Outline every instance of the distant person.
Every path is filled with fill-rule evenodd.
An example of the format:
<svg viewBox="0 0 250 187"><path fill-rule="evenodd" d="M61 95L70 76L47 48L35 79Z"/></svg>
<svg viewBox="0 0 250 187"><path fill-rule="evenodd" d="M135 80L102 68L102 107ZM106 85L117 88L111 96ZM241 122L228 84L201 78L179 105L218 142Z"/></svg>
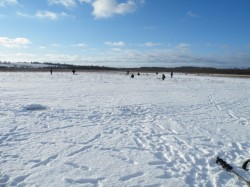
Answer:
<svg viewBox="0 0 250 187"><path fill-rule="evenodd" d="M74 68L72 71L72 72L75 76L75 72L76 72Z"/></svg>
<svg viewBox="0 0 250 187"><path fill-rule="evenodd" d="M158 72L156 72L156 75L158 75Z"/></svg>
<svg viewBox="0 0 250 187"><path fill-rule="evenodd" d="M53 71L51 67L50 72L52 76Z"/></svg>
<svg viewBox="0 0 250 187"><path fill-rule="evenodd" d="M134 74L131 74L131 78L134 78Z"/></svg>
<svg viewBox="0 0 250 187"><path fill-rule="evenodd" d="M129 75L129 70L127 70L127 75Z"/></svg>
<svg viewBox="0 0 250 187"><path fill-rule="evenodd" d="M138 71L138 76L140 76L140 73Z"/></svg>
<svg viewBox="0 0 250 187"><path fill-rule="evenodd" d="M170 74L172 79L173 77L173 70L171 68L171 73Z"/></svg>
<svg viewBox="0 0 250 187"><path fill-rule="evenodd" d="M162 74L162 80L165 80L165 74Z"/></svg>

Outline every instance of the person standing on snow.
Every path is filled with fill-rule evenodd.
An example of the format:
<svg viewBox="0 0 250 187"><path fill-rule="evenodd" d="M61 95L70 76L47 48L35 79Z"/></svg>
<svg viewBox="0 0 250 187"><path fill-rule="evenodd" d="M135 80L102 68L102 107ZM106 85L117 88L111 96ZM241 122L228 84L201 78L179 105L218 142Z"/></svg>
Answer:
<svg viewBox="0 0 250 187"><path fill-rule="evenodd" d="M173 69L171 69L171 73L170 74L172 79L173 77Z"/></svg>
<svg viewBox="0 0 250 187"><path fill-rule="evenodd" d="M165 80L165 76L166 75L162 74L162 80Z"/></svg>

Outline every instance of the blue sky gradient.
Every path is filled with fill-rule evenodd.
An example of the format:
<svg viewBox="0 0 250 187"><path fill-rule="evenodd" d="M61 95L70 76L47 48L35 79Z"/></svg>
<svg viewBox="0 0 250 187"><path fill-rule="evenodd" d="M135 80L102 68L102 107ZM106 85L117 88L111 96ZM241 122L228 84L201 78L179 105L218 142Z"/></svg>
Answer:
<svg viewBox="0 0 250 187"><path fill-rule="evenodd" d="M23 62L29 62L34 61L106 66L121 67L159 66L166 67L191 66L204 66L224 68L243 68L250 67L250 0L244 0L34 0L0 0L0 61Z"/></svg>

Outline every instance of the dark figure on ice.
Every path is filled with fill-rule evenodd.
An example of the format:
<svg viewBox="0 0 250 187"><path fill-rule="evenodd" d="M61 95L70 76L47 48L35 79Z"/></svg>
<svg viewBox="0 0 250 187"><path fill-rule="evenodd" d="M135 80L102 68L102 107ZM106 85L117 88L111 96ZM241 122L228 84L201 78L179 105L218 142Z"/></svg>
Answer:
<svg viewBox="0 0 250 187"><path fill-rule="evenodd" d="M51 68L50 70L51 76L53 72L53 71Z"/></svg>
<svg viewBox="0 0 250 187"><path fill-rule="evenodd" d="M72 72L75 76L75 72L76 72L74 68L72 71Z"/></svg>
<svg viewBox="0 0 250 187"><path fill-rule="evenodd" d="M173 70L171 68L171 73L170 74L172 79L173 77Z"/></svg>
<svg viewBox="0 0 250 187"><path fill-rule="evenodd" d="M131 74L131 78L134 78L134 74Z"/></svg>
<svg viewBox="0 0 250 187"><path fill-rule="evenodd" d="M158 75L158 72L156 72L156 75Z"/></svg>
<svg viewBox="0 0 250 187"><path fill-rule="evenodd" d="M127 75L129 75L129 69L127 72Z"/></svg>
<svg viewBox="0 0 250 187"><path fill-rule="evenodd" d="M140 73L138 71L138 76L140 76Z"/></svg>
<svg viewBox="0 0 250 187"><path fill-rule="evenodd" d="M165 76L166 75L162 74L162 80L165 80Z"/></svg>

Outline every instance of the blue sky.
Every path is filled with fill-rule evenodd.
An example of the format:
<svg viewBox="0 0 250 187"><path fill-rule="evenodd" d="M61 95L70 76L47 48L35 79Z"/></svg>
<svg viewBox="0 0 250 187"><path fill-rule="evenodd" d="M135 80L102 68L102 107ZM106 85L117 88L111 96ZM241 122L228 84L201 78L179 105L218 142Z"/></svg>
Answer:
<svg viewBox="0 0 250 187"><path fill-rule="evenodd" d="M34 61L106 66L123 67L159 66L166 67L191 66L199 66L241 68L250 67L250 0L33 0L0 0L0 61L25 62Z"/></svg>

